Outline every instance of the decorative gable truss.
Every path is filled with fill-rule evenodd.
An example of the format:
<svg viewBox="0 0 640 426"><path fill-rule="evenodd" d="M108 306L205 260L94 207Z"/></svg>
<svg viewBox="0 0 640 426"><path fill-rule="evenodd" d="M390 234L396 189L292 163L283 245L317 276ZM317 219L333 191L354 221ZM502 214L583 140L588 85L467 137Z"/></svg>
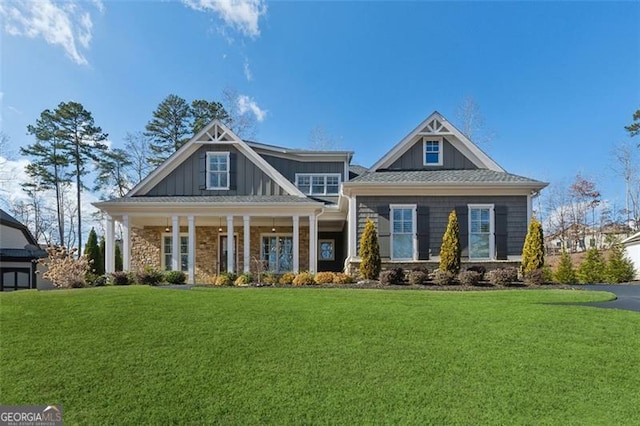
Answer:
<svg viewBox="0 0 640 426"><path fill-rule="evenodd" d="M233 145L238 151L244 155L290 195L301 197L306 197L293 183L288 180L245 142L220 121L216 119L210 123L175 152L163 163L132 189L126 196L128 197L144 195L198 150L202 145L213 144Z"/></svg>

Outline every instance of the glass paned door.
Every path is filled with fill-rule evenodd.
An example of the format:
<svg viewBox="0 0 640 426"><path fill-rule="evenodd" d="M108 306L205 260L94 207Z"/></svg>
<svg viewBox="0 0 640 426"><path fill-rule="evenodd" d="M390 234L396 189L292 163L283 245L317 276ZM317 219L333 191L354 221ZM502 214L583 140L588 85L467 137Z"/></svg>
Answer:
<svg viewBox="0 0 640 426"><path fill-rule="evenodd" d="M488 259L492 258L491 247L492 232L491 213L491 207L471 207L469 210L470 218L469 223L470 227L469 256L472 259Z"/></svg>
<svg viewBox="0 0 640 426"><path fill-rule="evenodd" d="M278 236L272 235L270 236L263 236L261 248L262 254L262 258L268 271L279 273L284 272L292 271L293 267L293 238L290 236Z"/></svg>
<svg viewBox="0 0 640 426"><path fill-rule="evenodd" d="M397 260L406 260L413 259L414 255L414 237L415 233L414 222L414 207L391 207L392 229L392 259Z"/></svg>

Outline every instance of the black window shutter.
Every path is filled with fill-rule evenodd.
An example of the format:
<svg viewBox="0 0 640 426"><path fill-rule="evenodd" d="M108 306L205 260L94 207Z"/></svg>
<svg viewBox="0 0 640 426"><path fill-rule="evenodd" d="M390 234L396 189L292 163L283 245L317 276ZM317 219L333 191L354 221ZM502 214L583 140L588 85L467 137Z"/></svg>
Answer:
<svg viewBox="0 0 640 426"><path fill-rule="evenodd" d="M237 190L237 153L231 152L229 156L229 190Z"/></svg>
<svg viewBox="0 0 640 426"><path fill-rule="evenodd" d="M206 166L206 152L201 152L199 156L199 189L202 190L206 190L207 173Z"/></svg>
<svg viewBox="0 0 640 426"><path fill-rule="evenodd" d="M383 259L390 259L390 234L389 211L389 205L381 205L377 207L378 221L378 237L380 252L380 257Z"/></svg>
<svg viewBox="0 0 640 426"><path fill-rule="evenodd" d="M468 224L468 206L456 206L455 209L456 214L459 225L459 239L461 247L461 257L469 257L468 248L469 237Z"/></svg>
<svg viewBox="0 0 640 426"><path fill-rule="evenodd" d="M507 230L508 214L507 206L502 205L498 206L497 204L494 208L495 222L495 241L496 259L501 260L506 260L508 255L507 246L507 240L508 234Z"/></svg>
<svg viewBox="0 0 640 426"><path fill-rule="evenodd" d="M426 206L417 206L417 229L418 251L418 260L429 260L429 208Z"/></svg>

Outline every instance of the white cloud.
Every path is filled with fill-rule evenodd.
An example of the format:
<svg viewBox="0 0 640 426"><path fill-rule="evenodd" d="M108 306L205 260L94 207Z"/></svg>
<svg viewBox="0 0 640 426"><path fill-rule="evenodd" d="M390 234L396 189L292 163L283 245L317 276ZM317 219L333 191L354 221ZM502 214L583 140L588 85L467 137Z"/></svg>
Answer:
<svg viewBox="0 0 640 426"><path fill-rule="evenodd" d="M259 22L260 17L266 14L267 10L266 4L264 0L183 0L184 4L195 10L206 12L212 12L218 15L224 21L225 25L238 31L247 36L254 38L260 35Z"/></svg>
<svg viewBox="0 0 640 426"><path fill-rule="evenodd" d="M245 59L244 65L243 69L245 77L246 77L247 81L251 82L253 79L253 75L249 65L248 60Z"/></svg>
<svg viewBox="0 0 640 426"><path fill-rule="evenodd" d="M244 114L250 112L254 114L258 122L262 122L266 118L267 110L261 109L255 101L251 98L245 95L239 95L237 101L238 109L240 114Z"/></svg>
<svg viewBox="0 0 640 426"><path fill-rule="evenodd" d="M0 14L3 18L4 24L4 31L13 36L24 36L30 38L42 38L49 44L61 46L65 51L68 57L78 64L87 66L88 62L80 48L88 49L92 38L92 30L93 24L90 13L82 8L79 2L70 2L56 3L52 0L40 0L38 1L8 2L0 2ZM101 14L104 10L104 4L99 0L94 0L93 4Z"/></svg>
<svg viewBox="0 0 640 426"><path fill-rule="evenodd" d="M19 110L15 107L10 105L6 107L8 110L14 112L15 114L22 115L22 111Z"/></svg>

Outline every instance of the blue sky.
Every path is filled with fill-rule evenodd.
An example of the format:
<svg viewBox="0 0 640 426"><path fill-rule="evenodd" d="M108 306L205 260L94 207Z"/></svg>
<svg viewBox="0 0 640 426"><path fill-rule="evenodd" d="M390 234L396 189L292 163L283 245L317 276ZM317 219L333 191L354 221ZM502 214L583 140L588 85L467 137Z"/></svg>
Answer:
<svg viewBox="0 0 640 426"><path fill-rule="evenodd" d="M13 148L33 142L25 131L42 110L70 100L82 102L117 147L127 132L141 131L159 102L171 92L189 99L219 100L224 87L233 87L260 116L255 140L293 147L308 147L310 131L320 125L345 149L356 151L355 163L370 166L435 109L456 123L457 109L466 97L473 97L495 137L484 149L508 171L552 182L571 181L578 172L596 180L607 198L622 200L622 181L612 176L610 154L612 144L628 139L623 127L631 122L632 113L640 107L640 2L263 2L253 0L219 3L209 0L154 2L139 1L19 2L0 0L2 18L0 91L1 97L2 130L11 138Z"/></svg>

